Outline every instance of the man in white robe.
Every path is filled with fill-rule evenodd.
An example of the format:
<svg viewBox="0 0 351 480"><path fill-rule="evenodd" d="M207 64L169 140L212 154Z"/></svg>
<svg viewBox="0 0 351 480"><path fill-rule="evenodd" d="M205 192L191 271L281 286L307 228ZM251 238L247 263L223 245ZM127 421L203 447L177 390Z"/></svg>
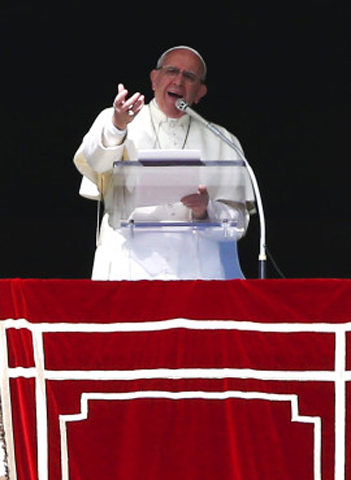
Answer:
<svg viewBox="0 0 351 480"><path fill-rule="evenodd" d="M107 108L99 114L83 141L74 158L74 163L83 176L80 194L88 198L101 199L104 203L105 212L102 220L94 262L92 280L185 279L212 279L244 278L236 260L236 240L245 234L254 200L251 184L246 171L241 176L240 186L233 186L233 194L223 194L219 191L215 198L211 198L206 185L199 185L197 191L185 196L175 203L164 205L135 206L133 202L133 191L123 185L124 210L124 220L139 222L163 222L166 226L177 222L202 223L205 227L213 222L236 222L237 227L230 231L231 242L210 234L211 228L157 228L131 232L129 228L116 228L112 221L116 211L116 189L113 185L113 165L117 160L138 160L138 151L147 149L174 150L200 150L202 160L240 160L237 153L202 124L178 109L176 105L177 99L182 98L190 105L198 103L208 91L205 84L206 66L200 54L189 47L179 46L164 52L150 76L155 98L146 106L143 94L136 93L128 97L128 93L123 84L119 84L118 93L111 108ZM237 139L222 127L217 128L241 149Z"/></svg>

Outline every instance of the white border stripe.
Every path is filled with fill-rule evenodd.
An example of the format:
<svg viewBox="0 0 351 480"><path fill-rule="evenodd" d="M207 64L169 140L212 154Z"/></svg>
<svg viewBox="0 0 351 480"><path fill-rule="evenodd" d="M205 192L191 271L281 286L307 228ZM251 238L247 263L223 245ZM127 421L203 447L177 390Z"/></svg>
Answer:
<svg viewBox="0 0 351 480"><path fill-rule="evenodd" d="M183 318L176 318L176 319L140 322L124 322L100 324L92 323L33 323L29 322L25 319L9 319L4 321L8 328L13 328L17 329L26 328L32 331L34 329L43 332L74 332L78 333L113 332L131 332L162 331L180 328L195 330L227 330L250 331L285 333L334 333L339 330L344 331L351 331L351 322L341 324L325 323L286 323L282 322L278 323L263 323L247 321L221 320L191 320Z"/></svg>
<svg viewBox="0 0 351 480"><path fill-rule="evenodd" d="M216 369L208 368L182 368L176 369L160 368L158 369L114 370L57 370L44 370L45 379L61 381L70 380L99 380L103 381L124 380L155 379L175 379L190 378L217 379L230 378L284 381L307 381L334 382L338 379L335 371L284 371L245 369L220 368ZM9 369L9 378L30 378L37 377L37 372L32 368L27 369L19 367Z"/></svg>
<svg viewBox="0 0 351 480"><path fill-rule="evenodd" d="M13 429L11 396L8 372L8 347L6 327L3 322L0 322L1 347L0 350L0 368L1 382L0 391L2 407L3 419L7 452L8 469L11 480L17 480L17 473L15 457Z"/></svg>
<svg viewBox="0 0 351 480"><path fill-rule="evenodd" d="M346 358L346 332L340 331L336 333L335 344L335 371L336 375L335 388L335 459L334 476L335 480L344 480L346 473L346 385L345 380Z"/></svg>
<svg viewBox="0 0 351 480"><path fill-rule="evenodd" d="M37 442L38 474L39 480L48 480L48 426L47 405L47 401L45 377L45 361L43 339L42 332L33 330L33 341L34 359L37 371L36 392L36 410L37 432Z"/></svg>
<svg viewBox="0 0 351 480"><path fill-rule="evenodd" d="M252 378L263 380L329 381L335 383L335 453L334 480L345 480L345 473L346 454L345 448L346 436L346 381L351 381L351 371L346 371L346 332L351 331L351 322L341 324L325 323L308 323L304 324L286 323L265 323L225 320L192 320L179 318L163 321L135 322L104 324L81 323L77 324L61 323L45 323L33 324L24 319L17 320L11 319L1 322L3 345L7 346L6 339L6 328L25 328L32 332L36 367L28 368L20 367L8 369L7 348L0 358L3 367L2 382L3 397L8 396L8 408L6 428L6 434L10 466L13 476L10 480L16 480L14 441L12 435L12 429L9 378L36 378L37 441L39 480L48 480L48 444L47 403L45 379L62 380L68 379L81 380L87 379L94 380L124 380L160 378ZM270 371L247 369L150 369L122 371L59 371L45 370L45 361L42 334L46 332L77 332L82 333L107 332L138 332L171 330L178 328L197 330L227 330L288 333L332 333L335 337L335 370L307 371Z"/></svg>
<svg viewBox="0 0 351 480"><path fill-rule="evenodd" d="M175 400L197 399L214 400L243 399L248 400L285 401L291 403L291 422L308 423L314 425L314 480L321 480L321 421L320 417L299 416L298 397L294 394L280 394L256 392L230 391L221 392L191 391L172 392L168 391L139 391L137 392L111 393L83 393L81 396L81 413L70 415L60 415L59 419L61 443L61 452L62 480L69 480L68 452L67 437L67 423L82 421L88 419L89 413L89 401L98 400L113 400L118 401L125 400L165 398Z"/></svg>

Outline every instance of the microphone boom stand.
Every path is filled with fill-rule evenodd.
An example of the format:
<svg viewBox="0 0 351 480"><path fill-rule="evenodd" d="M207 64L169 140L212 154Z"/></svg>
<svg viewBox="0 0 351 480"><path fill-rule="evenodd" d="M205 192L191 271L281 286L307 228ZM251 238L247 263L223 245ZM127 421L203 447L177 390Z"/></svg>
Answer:
<svg viewBox="0 0 351 480"><path fill-rule="evenodd" d="M259 258L258 256L259 276L260 279L266 279L266 264L267 260L266 249L266 231L265 218L263 208L262 200L256 176L251 166L245 157L240 149L229 139L215 126L208 121L206 125L209 130L220 138L239 155L241 159L244 163L246 167L254 189L257 205L257 209L259 217L260 227Z"/></svg>
<svg viewBox="0 0 351 480"><path fill-rule="evenodd" d="M265 218L262 200L256 176L248 161L241 150L213 124L202 117L189 107L187 103L184 99L179 99L176 103L177 108L198 120L206 126L209 130L223 141L238 154L246 167L249 174L250 179L252 183L257 204L257 209L259 218L260 228L259 254L258 258L259 276L260 279L266 279L266 264L267 260L266 247L266 227Z"/></svg>

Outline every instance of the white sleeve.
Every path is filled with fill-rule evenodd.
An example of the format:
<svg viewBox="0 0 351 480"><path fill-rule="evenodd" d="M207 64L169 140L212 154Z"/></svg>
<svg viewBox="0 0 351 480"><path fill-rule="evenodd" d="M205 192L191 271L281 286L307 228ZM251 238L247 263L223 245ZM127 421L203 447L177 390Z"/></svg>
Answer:
<svg viewBox="0 0 351 480"><path fill-rule="evenodd" d="M112 109L109 108L101 112L84 138L82 147L85 158L90 167L97 173L105 173L111 170L114 162L122 159L124 148L124 143L117 143L124 140L125 134L122 132L113 131L114 127L111 120L112 116Z"/></svg>
<svg viewBox="0 0 351 480"><path fill-rule="evenodd" d="M104 125L102 133L102 143L105 148L120 146L124 141L126 137L127 133L127 129L122 131L115 127L113 123L111 117L111 121Z"/></svg>

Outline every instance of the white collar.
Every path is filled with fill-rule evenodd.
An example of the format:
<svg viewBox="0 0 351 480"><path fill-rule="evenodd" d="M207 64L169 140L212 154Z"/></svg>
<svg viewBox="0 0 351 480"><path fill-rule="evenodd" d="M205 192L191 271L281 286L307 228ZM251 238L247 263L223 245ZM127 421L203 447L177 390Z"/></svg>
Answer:
<svg viewBox="0 0 351 480"><path fill-rule="evenodd" d="M175 118L167 117L158 106L155 98L153 98L149 104L150 112L152 116L153 121L158 125L165 122L171 124L173 124L181 126L188 125L189 119L188 115L184 114L184 115L178 118Z"/></svg>

